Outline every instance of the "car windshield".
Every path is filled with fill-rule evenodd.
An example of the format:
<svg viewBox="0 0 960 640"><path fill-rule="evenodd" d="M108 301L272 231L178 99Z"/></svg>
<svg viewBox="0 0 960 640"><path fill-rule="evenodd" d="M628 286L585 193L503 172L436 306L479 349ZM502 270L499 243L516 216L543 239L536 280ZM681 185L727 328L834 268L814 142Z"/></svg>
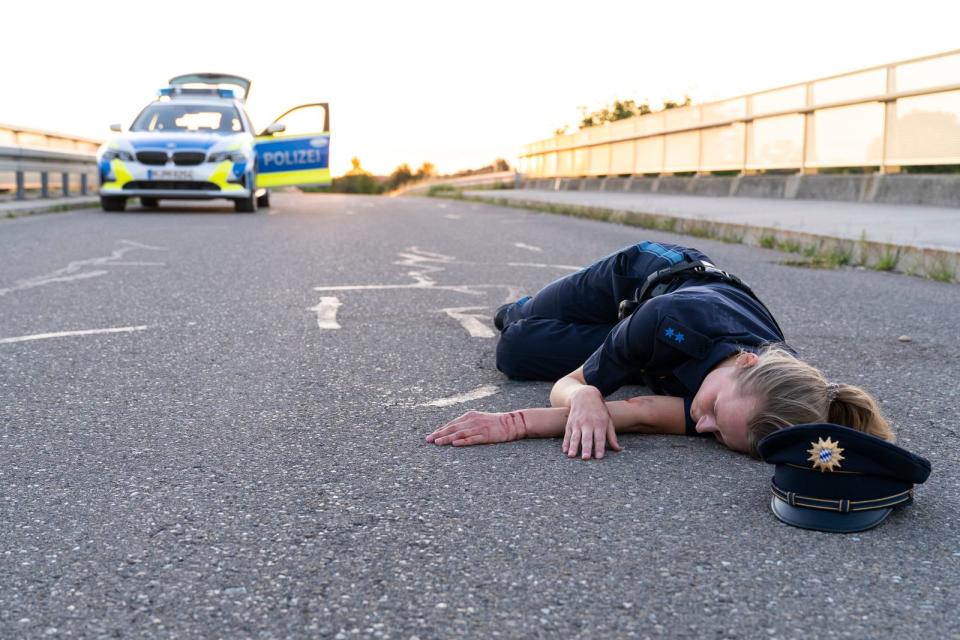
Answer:
<svg viewBox="0 0 960 640"><path fill-rule="evenodd" d="M244 131L243 124L237 109L229 105L196 105L169 103L150 104L143 110L131 127L131 131L170 132L234 133Z"/></svg>

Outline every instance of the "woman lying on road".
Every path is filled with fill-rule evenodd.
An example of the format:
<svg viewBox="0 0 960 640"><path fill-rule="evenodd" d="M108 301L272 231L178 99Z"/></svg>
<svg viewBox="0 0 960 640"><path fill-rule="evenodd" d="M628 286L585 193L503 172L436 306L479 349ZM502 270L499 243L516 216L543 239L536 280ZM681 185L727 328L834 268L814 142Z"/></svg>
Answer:
<svg viewBox="0 0 960 640"><path fill-rule="evenodd" d="M710 259L696 249L642 241L546 286L532 298L527 297L499 309L494 320L501 334L497 347L497 368L512 378L556 381L550 395L552 408L533 408L504 413L468 412L428 435L427 443L458 446L509 441L522 438L563 436L562 450L568 457L603 458L606 446L620 451L616 432L712 435L732 450L756 455L756 444L766 435L781 428L802 423L830 422L848 426L892 442L895 437L873 398L859 387L829 382L821 371L797 358L770 312L745 284L713 266ZM625 384L645 384L658 395L636 397L626 401L605 402L603 398Z"/></svg>

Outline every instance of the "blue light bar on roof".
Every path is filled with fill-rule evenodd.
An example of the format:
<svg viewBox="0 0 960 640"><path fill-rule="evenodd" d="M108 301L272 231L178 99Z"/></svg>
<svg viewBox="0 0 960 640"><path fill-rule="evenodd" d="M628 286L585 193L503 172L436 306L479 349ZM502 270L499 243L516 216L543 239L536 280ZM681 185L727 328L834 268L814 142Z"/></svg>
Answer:
<svg viewBox="0 0 960 640"><path fill-rule="evenodd" d="M170 98L178 96L196 95L215 96L222 98L235 99L236 94L233 89L213 88L204 88L173 86L162 88L158 91L158 96Z"/></svg>

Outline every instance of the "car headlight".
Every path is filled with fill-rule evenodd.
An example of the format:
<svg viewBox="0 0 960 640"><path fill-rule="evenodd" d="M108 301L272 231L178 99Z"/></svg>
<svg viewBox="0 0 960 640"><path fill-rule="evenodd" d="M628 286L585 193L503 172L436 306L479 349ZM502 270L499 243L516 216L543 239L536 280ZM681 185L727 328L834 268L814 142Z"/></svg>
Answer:
<svg viewBox="0 0 960 640"><path fill-rule="evenodd" d="M108 149L104 153L101 159L108 162L114 159L118 159L122 161L134 161L134 156L131 152L123 150Z"/></svg>
<svg viewBox="0 0 960 640"><path fill-rule="evenodd" d="M208 162L216 163L228 160L235 163L241 163L247 160L246 154L243 151L236 150L232 151L222 151L210 153L208 157Z"/></svg>

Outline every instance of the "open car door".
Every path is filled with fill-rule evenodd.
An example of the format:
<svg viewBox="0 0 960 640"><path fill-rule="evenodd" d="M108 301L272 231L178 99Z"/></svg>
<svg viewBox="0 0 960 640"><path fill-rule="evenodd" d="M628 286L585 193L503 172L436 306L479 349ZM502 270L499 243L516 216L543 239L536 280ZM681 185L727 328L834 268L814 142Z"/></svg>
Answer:
<svg viewBox="0 0 960 640"><path fill-rule="evenodd" d="M256 138L255 147L257 162L257 173L256 184L257 188L284 186L328 185L331 181L329 165L329 145L330 141L329 108L327 102L297 106L279 117Z"/></svg>

